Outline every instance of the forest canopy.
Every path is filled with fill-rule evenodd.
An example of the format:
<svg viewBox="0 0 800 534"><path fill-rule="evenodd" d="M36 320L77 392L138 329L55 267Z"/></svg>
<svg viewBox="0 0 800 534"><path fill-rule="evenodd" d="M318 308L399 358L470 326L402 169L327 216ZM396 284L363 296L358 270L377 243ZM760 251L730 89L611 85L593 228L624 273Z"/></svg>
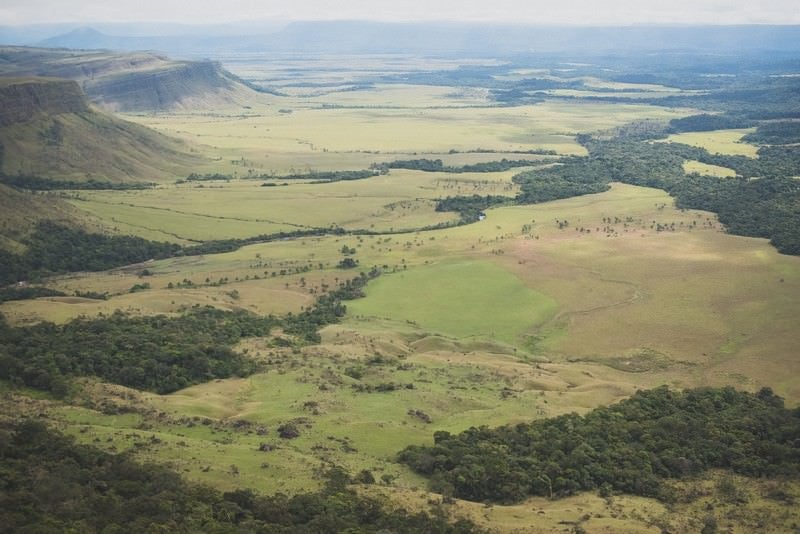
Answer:
<svg viewBox="0 0 800 534"><path fill-rule="evenodd" d="M533 495L555 498L592 490L614 491L669 500L670 494L663 482L667 479L697 475L708 469L721 468L750 476L795 477L800 474L800 452L796 445L800 439L800 411L785 409L782 399L766 388L755 394L739 392L730 387L692 389L680 392L665 387L637 392L634 396L615 405L597 408L583 416L574 413L540 421L496 428L475 427L455 435L442 431L434 433L434 446L410 446L399 454L398 459L429 479L431 490L475 501L514 503Z"/></svg>

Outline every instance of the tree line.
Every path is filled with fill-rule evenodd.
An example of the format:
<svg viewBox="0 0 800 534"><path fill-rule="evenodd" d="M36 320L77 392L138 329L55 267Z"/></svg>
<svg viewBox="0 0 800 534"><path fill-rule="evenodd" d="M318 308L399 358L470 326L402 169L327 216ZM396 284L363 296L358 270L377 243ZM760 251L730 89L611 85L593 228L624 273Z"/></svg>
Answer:
<svg viewBox="0 0 800 534"><path fill-rule="evenodd" d="M671 500L670 490L664 481L698 475L709 469L720 468L755 477L797 477L800 473L800 410L784 408L783 400L766 387L755 394L737 391L730 387L692 389L679 392L664 387L638 392L630 398L612 406L597 408L583 416L574 413L544 420L496 428L474 427L455 435L442 431L434 433L434 446L409 446L398 455L398 460L428 478L433 491L475 501L514 503L533 495L557 498L583 491L620 492Z"/></svg>
<svg viewBox="0 0 800 534"><path fill-rule="evenodd" d="M507 197L495 195L491 195L481 196L476 194L471 196L462 196L448 197L438 200L435 207L436 212L457 212L460 216L462 223L469 223L478 221L483 212L490 207L513 203L513 199Z"/></svg>
<svg viewBox="0 0 800 534"><path fill-rule="evenodd" d="M0 183L21 189L33 191L72 190L141 190L154 188L157 184L144 182L112 182L90 178L85 181L59 180L30 175L19 174L11 175L0 173Z"/></svg>
<svg viewBox="0 0 800 534"><path fill-rule="evenodd" d="M500 160L454 166L445 165L441 159L434 159L421 158L409 160L396 160L389 162L377 164L373 164L372 168L381 169L402 169L417 170L427 172L468 173L480 173L501 172L509 170L513 168L537 165L541 164L541 161L533 160L509 160L505 158ZM556 155L555 151L541 151L543 155Z"/></svg>
<svg viewBox="0 0 800 534"><path fill-rule="evenodd" d="M778 122L770 122L759 125L755 132L745 135L743 140L747 142L758 144L783 145L800 143L800 122L794 121L782 121Z"/></svg>
<svg viewBox="0 0 800 534"><path fill-rule="evenodd" d="M368 282L382 273L374 266L369 272L361 272L357 277L340 283L338 288L321 295L317 298L314 306L297 314L289 313L283 320L284 331L297 336L304 341L312 343L319 343L321 339L318 332L321 327L339 322L346 312L346 307L342 301L355 300L364 296L364 289Z"/></svg>
<svg viewBox="0 0 800 534"><path fill-rule="evenodd" d="M283 175L279 175L263 173L259 174L250 173L241 177L242 179L251 180L311 180L317 183L322 183L342 181L357 180L373 177L383 174L388 171L377 168L357 170L327 171L309 171L305 173L294 173ZM216 173L206 174L191 173L186 179L180 180L175 183L210 181L229 181L234 179L234 175Z"/></svg>
<svg viewBox="0 0 800 534"><path fill-rule="evenodd" d="M339 228L307 228L260 235L249 238L214 240L194 245L182 246L172 243L154 241L132 236L118 236L90 233L78 228L74 228L52 221L40 221L35 227L33 232L22 242L28 247L24 253L19 255L0 248L0 284L8 284L19 281L32 280L58 273L81 271L100 271L155 259L162 259L177 256L189 256L230 252L248 244L301 237L344 234L344 230Z"/></svg>
<svg viewBox="0 0 800 534"><path fill-rule="evenodd" d="M8 287L0 288L0 303L10 301L25 300L43 297L51 297L66 296L66 293L56 290L44 287L36 286L25 286L21 287L12 286Z"/></svg>

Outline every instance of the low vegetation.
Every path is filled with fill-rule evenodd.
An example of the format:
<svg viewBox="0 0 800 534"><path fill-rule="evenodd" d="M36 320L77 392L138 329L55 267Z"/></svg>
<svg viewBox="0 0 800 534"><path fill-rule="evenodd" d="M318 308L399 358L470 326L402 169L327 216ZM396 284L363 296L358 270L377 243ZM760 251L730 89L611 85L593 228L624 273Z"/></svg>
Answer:
<svg viewBox="0 0 800 534"><path fill-rule="evenodd" d="M503 158L499 160L458 166L445 165L441 159L432 160L423 158L412 160L395 160L387 163L379 164L374 164L373 167L379 169L403 169L418 170L428 172L471 173L481 173L500 172L519 167L523 167L540 164L542 161L532 160L510 160ZM547 151L541 155L558 155L553 151Z"/></svg>
<svg viewBox="0 0 800 534"><path fill-rule="evenodd" d="M137 182L112 182L93 179L91 178L84 181L64 180L60 180L27 175L12 175L0 174L0 183L26 190L35 191L74 190L139 190L148 189L154 187L155 183Z"/></svg>

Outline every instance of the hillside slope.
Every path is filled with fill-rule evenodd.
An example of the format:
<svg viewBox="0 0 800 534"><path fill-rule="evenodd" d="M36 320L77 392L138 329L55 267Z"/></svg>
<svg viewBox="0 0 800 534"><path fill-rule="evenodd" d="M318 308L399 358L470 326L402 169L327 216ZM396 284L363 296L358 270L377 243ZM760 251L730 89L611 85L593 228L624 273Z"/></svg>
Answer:
<svg viewBox="0 0 800 534"><path fill-rule="evenodd" d="M6 174L24 174L56 179L81 181L91 179L114 182L131 181L156 181L184 175L202 160L189 153L189 148L177 141L146 128L91 109L78 84L73 81L37 78L0 78L0 171Z"/></svg>
<svg viewBox="0 0 800 534"><path fill-rule="evenodd" d="M208 61L175 61L150 52L118 53L101 50L78 50L17 47L1 47L0 52L0 75L24 77L58 77L77 81L92 103L112 111L149 111L178 109L200 105L219 106L240 105L257 96L256 92L245 82L222 68L219 63Z"/></svg>
<svg viewBox="0 0 800 534"><path fill-rule="evenodd" d="M0 183L0 250L6 250L17 253L23 250L22 241L30 234L37 223L43 220L50 220L71 226L86 226L80 222L80 215L73 206L51 195L40 195L18 190Z"/></svg>

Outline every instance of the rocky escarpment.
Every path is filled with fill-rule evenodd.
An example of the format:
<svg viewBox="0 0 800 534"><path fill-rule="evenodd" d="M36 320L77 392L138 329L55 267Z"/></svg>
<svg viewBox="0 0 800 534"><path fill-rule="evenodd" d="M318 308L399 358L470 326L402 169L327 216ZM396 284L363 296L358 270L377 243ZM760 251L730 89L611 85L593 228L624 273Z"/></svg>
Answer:
<svg viewBox="0 0 800 534"><path fill-rule="evenodd" d="M92 100L105 108L120 111L161 110L178 108L196 98L203 99L213 95L224 97L240 88L240 84L226 73L217 62L182 62L152 70L143 70L118 73L85 82L84 88Z"/></svg>
<svg viewBox="0 0 800 534"><path fill-rule="evenodd" d="M72 79L78 83L92 103L111 111L153 111L179 109L191 106L210 107L233 104L244 104L258 95L253 88L214 61L177 61L149 52L121 53L104 50L78 50L19 47L0 47L0 75L20 77L51 77Z"/></svg>
<svg viewBox="0 0 800 534"><path fill-rule="evenodd" d="M38 115L55 115L67 113L80 113L90 111L84 94L77 82L66 80L27 79L15 80L0 80L0 127L29 121Z"/></svg>

